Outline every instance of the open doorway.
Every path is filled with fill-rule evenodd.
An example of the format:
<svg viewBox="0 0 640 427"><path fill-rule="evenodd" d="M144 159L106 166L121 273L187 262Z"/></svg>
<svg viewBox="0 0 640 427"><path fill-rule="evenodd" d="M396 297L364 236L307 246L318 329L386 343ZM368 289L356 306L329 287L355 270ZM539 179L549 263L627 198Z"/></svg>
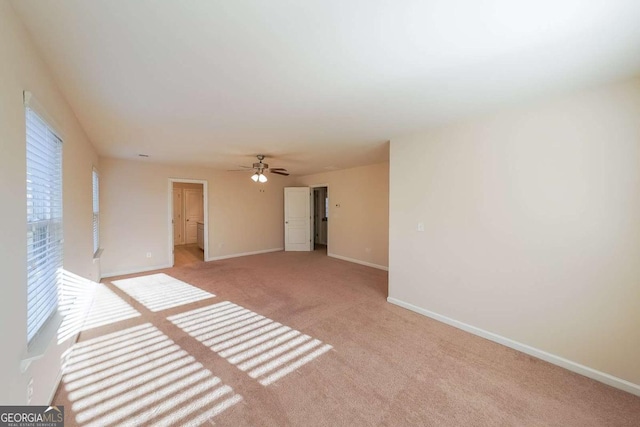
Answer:
<svg viewBox="0 0 640 427"><path fill-rule="evenodd" d="M311 218L311 233L313 246L313 250L327 254L328 242L328 236L329 204L328 200L329 196L327 186L315 186L311 188L312 192L311 197L311 209L312 213Z"/></svg>
<svg viewBox="0 0 640 427"><path fill-rule="evenodd" d="M170 220L171 251L173 260L173 266L180 267L204 261L207 256L208 243L206 238L207 234L207 201L206 181L170 179L170 199L171 203Z"/></svg>

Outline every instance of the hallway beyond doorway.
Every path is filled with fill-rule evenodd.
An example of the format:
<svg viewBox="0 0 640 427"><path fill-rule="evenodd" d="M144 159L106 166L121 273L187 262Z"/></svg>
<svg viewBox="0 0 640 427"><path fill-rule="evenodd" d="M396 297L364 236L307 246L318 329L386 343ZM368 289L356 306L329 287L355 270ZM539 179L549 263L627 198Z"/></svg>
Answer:
<svg viewBox="0 0 640 427"><path fill-rule="evenodd" d="M174 267L182 267L197 263L204 261L204 251L199 248L197 244L188 244L184 245L180 245L174 246Z"/></svg>

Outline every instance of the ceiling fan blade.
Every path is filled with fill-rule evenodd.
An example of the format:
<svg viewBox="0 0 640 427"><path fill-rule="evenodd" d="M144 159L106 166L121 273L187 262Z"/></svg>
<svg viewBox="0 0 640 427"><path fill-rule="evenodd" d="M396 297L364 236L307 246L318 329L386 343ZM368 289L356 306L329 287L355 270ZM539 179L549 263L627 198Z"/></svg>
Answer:
<svg viewBox="0 0 640 427"><path fill-rule="evenodd" d="M236 166L243 169L230 169L226 171L249 171L254 169L254 167L247 166L241 165Z"/></svg>
<svg viewBox="0 0 640 427"><path fill-rule="evenodd" d="M270 170L271 173L280 175L284 176L288 176L290 175L289 173L276 170Z"/></svg>
<svg viewBox="0 0 640 427"><path fill-rule="evenodd" d="M282 171L287 172L287 170L283 168L270 168L270 170L275 171Z"/></svg>

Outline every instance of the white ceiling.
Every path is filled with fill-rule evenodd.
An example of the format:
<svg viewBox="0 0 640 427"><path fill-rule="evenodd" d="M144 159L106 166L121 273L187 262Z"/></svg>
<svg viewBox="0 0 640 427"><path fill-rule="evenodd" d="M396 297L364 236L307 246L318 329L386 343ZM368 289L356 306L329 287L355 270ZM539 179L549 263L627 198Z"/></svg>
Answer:
<svg viewBox="0 0 640 427"><path fill-rule="evenodd" d="M295 175L380 162L388 159L388 141L394 137L473 114L634 74L640 70L640 1L636 0L297 0L90 0L14 0L12 4L32 35L86 132L102 156L136 158L139 153L150 154L150 161L204 165L222 169L252 163L254 154L265 153L271 166L286 167Z"/></svg>

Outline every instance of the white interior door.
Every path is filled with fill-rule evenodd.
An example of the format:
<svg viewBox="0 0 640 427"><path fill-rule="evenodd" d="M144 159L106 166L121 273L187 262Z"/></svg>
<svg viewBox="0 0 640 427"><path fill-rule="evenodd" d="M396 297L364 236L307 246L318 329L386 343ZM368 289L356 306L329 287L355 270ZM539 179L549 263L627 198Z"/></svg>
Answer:
<svg viewBox="0 0 640 427"><path fill-rule="evenodd" d="M284 192L285 207L284 211L285 215L285 251L312 251L311 244L310 228L311 224L310 215L310 187L285 187Z"/></svg>
<svg viewBox="0 0 640 427"><path fill-rule="evenodd" d="M203 220L203 191L196 189L185 189L184 192L185 214L185 244L197 243L197 222Z"/></svg>
<svg viewBox="0 0 640 427"><path fill-rule="evenodd" d="M179 245L184 244L183 225L183 213L182 215L183 207L182 190L175 188L173 190L173 245Z"/></svg>

